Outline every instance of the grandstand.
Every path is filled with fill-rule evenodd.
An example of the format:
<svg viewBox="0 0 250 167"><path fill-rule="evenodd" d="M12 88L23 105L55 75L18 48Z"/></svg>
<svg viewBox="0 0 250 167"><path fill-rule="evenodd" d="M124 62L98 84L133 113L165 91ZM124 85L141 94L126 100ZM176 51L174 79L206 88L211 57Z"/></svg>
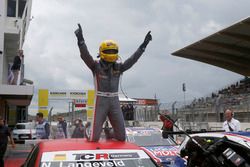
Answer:
<svg viewBox="0 0 250 167"><path fill-rule="evenodd" d="M224 119L223 114L224 110L228 108L232 108L235 112L235 118L243 122L250 122L250 78L247 77L222 89L216 92L211 93L211 96L204 97L197 99L195 99L191 102L186 105L183 105L179 108L177 108L177 113L178 117L182 117L185 122L222 122Z"/></svg>
<svg viewBox="0 0 250 167"><path fill-rule="evenodd" d="M181 105L179 103L174 115L177 115L179 119L181 119L183 123L202 123L215 122L219 123L224 121L223 114L224 109L228 108L232 108L235 114L235 118L242 122L250 122L250 48L250 16L230 26L207 37L201 40L172 53L172 55L194 60L216 66L245 76L245 78L222 89L216 92L211 93L211 95L206 97L195 99L188 103Z"/></svg>

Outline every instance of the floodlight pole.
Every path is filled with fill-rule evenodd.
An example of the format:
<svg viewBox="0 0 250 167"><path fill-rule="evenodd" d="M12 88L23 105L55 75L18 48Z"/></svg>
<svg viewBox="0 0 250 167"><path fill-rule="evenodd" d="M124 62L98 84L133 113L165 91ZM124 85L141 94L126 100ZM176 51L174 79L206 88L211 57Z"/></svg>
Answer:
<svg viewBox="0 0 250 167"><path fill-rule="evenodd" d="M186 96L185 98L186 86L184 82L182 85L182 89L184 96L184 107L186 107Z"/></svg>

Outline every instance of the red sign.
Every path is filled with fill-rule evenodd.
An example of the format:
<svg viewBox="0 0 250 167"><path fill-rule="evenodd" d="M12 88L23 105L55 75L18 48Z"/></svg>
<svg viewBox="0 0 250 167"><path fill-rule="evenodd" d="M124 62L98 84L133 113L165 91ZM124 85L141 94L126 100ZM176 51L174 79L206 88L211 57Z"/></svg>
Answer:
<svg viewBox="0 0 250 167"><path fill-rule="evenodd" d="M75 107L86 107L86 104L75 104Z"/></svg>
<svg viewBox="0 0 250 167"><path fill-rule="evenodd" d="M86 107L86 100L82 99L75 99L74 102L76 108L79 107Z"/></svg>
<svg viewBox="0 0 250 167"><path fill-rule="evenodd" d="M157 105L158 104L156 99L135 99L137 100L137 104L140 105Z"/></svg>

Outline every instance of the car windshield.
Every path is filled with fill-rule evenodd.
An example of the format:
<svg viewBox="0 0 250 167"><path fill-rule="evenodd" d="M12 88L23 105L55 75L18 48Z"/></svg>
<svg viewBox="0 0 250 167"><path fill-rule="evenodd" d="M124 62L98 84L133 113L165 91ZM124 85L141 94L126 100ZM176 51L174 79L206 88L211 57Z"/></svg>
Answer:
<svg viewBox="0 0 250 167"><path fill-rule="evenodd" d="M25 129L25 125L19 124L20 125L16 125L16 129Z"/></svg>
<svg viewBox="0 0 250 167"><path fill-rule="evenodd" d="M120 167L136 167L140 166L147 167L155 167L157 166L153 161L144 151L140 150L104 150L106 151L100 150L85 150L81 151L71 151L47 152L42 154L41 162L40 163L40 167L62 167L60 166L69 167L98 167L96 166L107 167L113 166Z"/></svg>
<svg viewBox="0 0 250 167"><path fill-rule="evenodd" d="M146 133L144 134L138 134L128 135L127 137L128 141L136 144L140 146L172 146L177 144L171 139L169 138L163 138L161 133Z"/></svg>

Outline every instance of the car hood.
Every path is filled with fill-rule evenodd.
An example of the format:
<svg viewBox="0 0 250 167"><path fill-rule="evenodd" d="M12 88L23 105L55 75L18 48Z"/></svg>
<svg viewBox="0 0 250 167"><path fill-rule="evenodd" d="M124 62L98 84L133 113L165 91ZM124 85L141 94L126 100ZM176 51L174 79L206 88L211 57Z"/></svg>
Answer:
<svg viewBox="0 0 250 167"><path fill-rule="evenodd" d="M185 161L185 160L180 157L177 153L178 149L179 146L146 146L144 147L140 147L143 149L154 158L157 163L161 162L164 166L173 167L184 167Z"/></svg>

